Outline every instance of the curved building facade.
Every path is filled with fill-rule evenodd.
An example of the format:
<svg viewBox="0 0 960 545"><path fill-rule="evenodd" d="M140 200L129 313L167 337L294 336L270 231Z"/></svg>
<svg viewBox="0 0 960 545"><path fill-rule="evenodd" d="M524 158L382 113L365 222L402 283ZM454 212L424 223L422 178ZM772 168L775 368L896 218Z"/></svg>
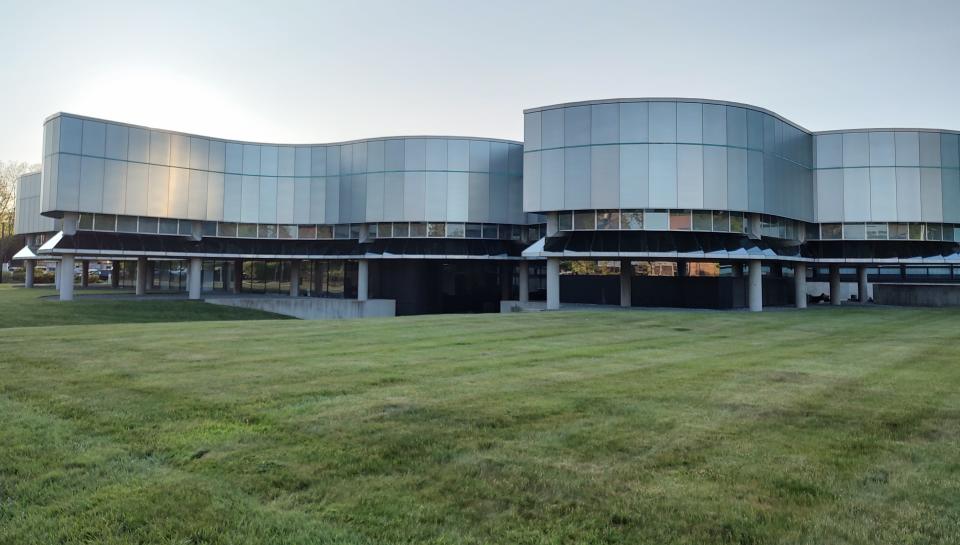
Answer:
<svg viewBox="0 0 960 545"><path fill-rule="evenodd" d="M835 304L845 297L840 284L853 285L855 299L868 300L875 281L926 279L960 281L960 132L934 129L862 129L814 132L761 107L715 100L671 98L589 100L524 110L524 141L458 137L387 137L328 144L294 145L241 142L149 128L62 113L45 120L42 173L24 178L18 201L17 233L53 232L35 240L36 254L137 259L138 291L146 260L186 260L202 279L189 292L196 298L217 269L238 285L252 274L251 263L277 262L277 286L289 281L291 293L331 294L315 286L316 277L350 279L339 295L410 300L398 305L401 313L492 309L498 301L544 296L548 310L565 301L669 305L693 292L710 291L708 306L761 308L763 302L803 306L821 285ZM621 272L619 295L568 276L577 261L615 263ZM673 283L636 277L667 270ZM670 292L673 299L644 299L639 293ZM700 306L705 299L695 298L683 306Z"/></svg>

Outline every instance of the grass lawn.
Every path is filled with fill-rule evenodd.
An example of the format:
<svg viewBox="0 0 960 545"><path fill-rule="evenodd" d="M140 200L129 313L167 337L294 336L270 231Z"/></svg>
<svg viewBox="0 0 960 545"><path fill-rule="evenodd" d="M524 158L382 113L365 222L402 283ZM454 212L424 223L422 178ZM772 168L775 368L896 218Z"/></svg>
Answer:
<svg viewBox="0 0 960 545"><path fill-rule="evenodd" d="M52 302L15 288L0 290L0 439L0 543L450 543L959 543L960 535L960 311L853 308L774 312L586 312L445 316L330 322L245 320L142 323L158 316L191 320L252 317L249 312L185 302L161 310L161 302Z"/></svg>

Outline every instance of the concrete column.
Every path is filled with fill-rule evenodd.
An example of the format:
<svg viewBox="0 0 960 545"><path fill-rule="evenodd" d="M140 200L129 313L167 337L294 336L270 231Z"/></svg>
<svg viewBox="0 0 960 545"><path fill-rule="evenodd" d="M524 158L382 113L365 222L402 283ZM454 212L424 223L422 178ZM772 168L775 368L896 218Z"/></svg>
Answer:
<svg viewBox="0 0 960 545"><path fill-rule="evenodd" d="M235 295L241 293L242 289L243 265L243 261L239 259L234 261L234 273L232 291Z"/></svg>
<svg viewBox="0 0 960 545"><path fill-rule="evenodd" d="M749 309L753 312L761 312L763 307L762 296L762 273L760 260L749 260Z"/></svg>
<svg viewBox="0 0 960 545"><path fill-rule="evenodd" d="M81 260L81 288L87 288L89 284L89 260Z"/></svg>
<svg viewBox="0 0 960 545"><path fill-rule="evenodd" d="M369 267L369 262L365 259L358 260L358 280L357 289L358 293L357 298L360 301L364 301L368 300L368 289Z"/></svg>
<svg viewBox="0 0 960 545"><path fill-rule="evenodd" d="M795 308L802 309L807 308L806 277L806 263L796 263L794 267L795 300Z"/></svg>
<svg viewBox="0 0 960 545"><path fill-rule="evenodd" d="M529 299L529 263L526 261L521 261L519 265L518 283L519 285L519 299L520 303L528 303Z"/></svg>
<svg viewBox="0 0 960 545"><path fill-rule="evenodd" d="M146 257L139 257L137 260L136 274L135 293L137 296L141 296L145 294L147 281L147 273L148 265Z"/></svg>
<svg viewBox="0 0 960 545"><path fill-rule="evenodd" d="M60 280L62 273L62 262L57 262L56 267L54 271L55 275L55 289L59 290L60 284Z"/></svg>
<svg viewBox="0 0 960 545"><path fill-rule="evenodd" d="M60 279L59 288L60 301L73 301L74 281L74 255L66 254L62 256L60 265L63 269Z"/></svg>
<svg viewBox="0 0 960 545"><path fill-rule="evenodd" d="M34 261L30 260L24 260L24 267L25 275L24 286L27 288L32 288L34 285L34 272L35 265Z"/></svg>
<svg viewBox="0 0 960 545"><path fill-rule="evenodd" d="M290 264L290 296L295 297L299 296L300 272L300 260L293 260Z"/></svg>
<svg viewBox="0 0 960 545"><path fill-rule="evenodd" d="M840 287L840 274L838 265L830 265L830 275L829 279L830 285L830 291L831 305L838 306L841 304Z"/></svg>
<svg viewBox="0 0 960 545"><path fill-rule="evenodd" d="M154 263L146 260L145 278L145 282L144 287L145 291L153 289L154 269Z"/></svg>
<svg viewBox="0 0 960 545"><path fill-rule="evenodd" d="M120 270L121 262L114 260L111 264L111 272L110 276L111 280L111 288L118 288L120 279Z"/></svg>
<svg viewBox="0 0 960 545"><path fill-rule="evenodd" d="M868 293L867 268L864 265L857 268L858 282L858 298L860 303L863 304L867 303L869 298Z"/></svg>
<svg viewBox="0 0 960 545"><path fill-rule="evenodd" d="M559 277L560 265L560 258L547 258L546 280L547 302L546 306L547 310L558 310L560 307L560 281Z"/></svg>
<svg viewBox="0 0 960 545"><path fill-rule="evenodd" d="M632 265L630 260L621 260L620 267L620 306L628 308L632 306Z"/></svg>
<svg viewBox="0 0 960 545"><path fill-rule="evenodd" d="M197 257L190 258L188 274L188 296L190 300L199 300L201 297L202 279L202 259Z"/></svg>
<svg viewBox="0 0 960 545"><path fill-rule="evenodd" d="M548 212L546 215L546 227L547 229L546 236L550 237L555 235L559 232L558 216L558 212Z"/></svg>

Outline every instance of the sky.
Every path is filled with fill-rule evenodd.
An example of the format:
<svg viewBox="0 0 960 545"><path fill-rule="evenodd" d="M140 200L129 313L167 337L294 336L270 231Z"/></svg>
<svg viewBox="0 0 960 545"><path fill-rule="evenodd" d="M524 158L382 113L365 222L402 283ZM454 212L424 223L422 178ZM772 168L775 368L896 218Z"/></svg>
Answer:
<svg viewBox="0 0 960 545"><path fill-rule="evenodd" d="M0 160L40 162L43 119L60 111L216 137L272 143L321 143L376 136L423 134L522 139L522 109L557 103L601 98L670 96L730 100L765 107L811 130L894 126L960 129L960 1L954 0L762 0L500 1L409 0L265 1L52 1L0 0Z"/></svg>

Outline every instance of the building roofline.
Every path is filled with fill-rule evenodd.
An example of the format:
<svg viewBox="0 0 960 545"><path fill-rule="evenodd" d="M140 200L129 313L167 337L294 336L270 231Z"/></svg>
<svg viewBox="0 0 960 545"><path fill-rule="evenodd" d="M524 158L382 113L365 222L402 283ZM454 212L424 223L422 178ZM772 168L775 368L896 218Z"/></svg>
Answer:
<svg viewBox="0 0 960 545"><path fill-rule="evenodd" d="M74 118L154 131L159 131L171 134L207 139L231 143L285 147L303 147L343 145L374 141L409 139L432 139L467 140L497 142L522 146L524 142L506 139L474 136L450 135L401 135L370 137L343 141L306 143L279 143L252 141L218 137L160 128L106 119L60 111L50 115L44 119L44 124L58 117L65 116Z"/></svg>

